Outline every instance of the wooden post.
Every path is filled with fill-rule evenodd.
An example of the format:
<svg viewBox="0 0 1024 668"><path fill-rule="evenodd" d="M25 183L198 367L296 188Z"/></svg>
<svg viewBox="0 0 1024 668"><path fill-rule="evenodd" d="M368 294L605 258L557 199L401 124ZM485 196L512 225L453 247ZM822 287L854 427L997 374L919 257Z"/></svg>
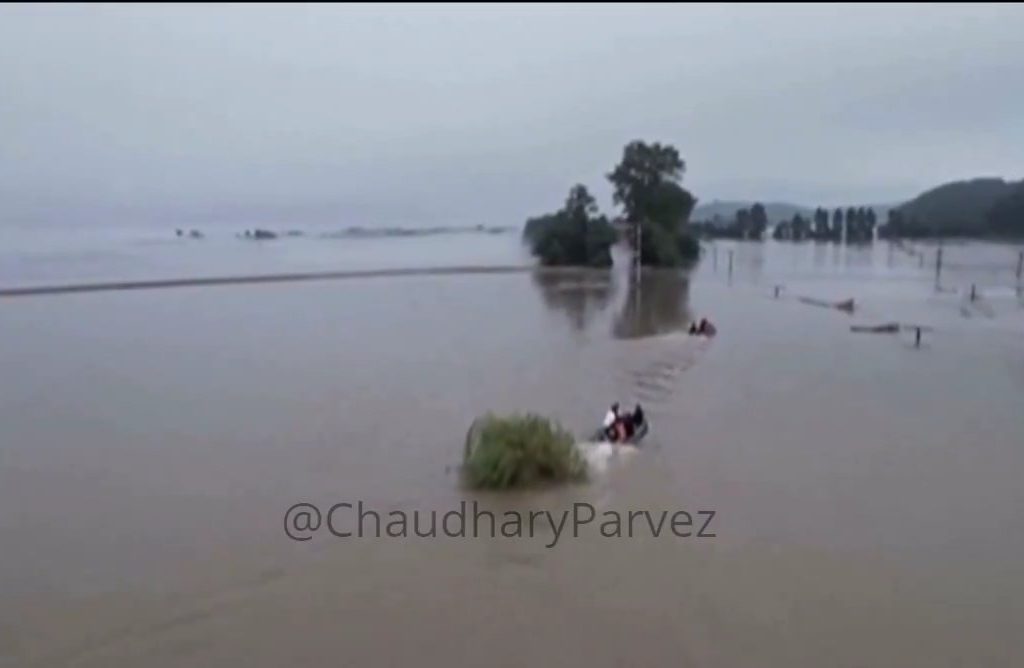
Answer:
<svg viewBox="0 0 1024 668"><path fill-rule="evenodd" d="M972 283L971 288L970 301L972 302L976 301L977 296L976 295L976 285Z"/></svg>
<svg viewBox="0 0 1024 668"><path fill-rule="evenodd" d="M733 270L733 262L734 250L730 249L728 252L729 258L728 270L728 274L731 279Z"/></svg>
<svg viewBox="0 0 1024 668"><path fill-rule="evenodd" d="M775 300L779 298L781 286L779 285L775 285L774 288L774 294Z"/></svg>
<svg viewBox="0 0 1024 668"><path fill-rule="evenodd" d="M717 247L717 243L713 242L712 244L713 248L713 270L717 273L718 256Z"/></svg>
<svg viewBox="0 0 1024 668"><path fill-rule="evenodd" d="M942 246L940 246L937 251L936 260L936 268L935 285L937 289L940 284L940 280L942 264L943 250Z"/></svg>
<svg viewBox="0 0 1024 668"><path fill-rule="evenodd" d="M1021 282L1022 276L1022 272L1024 272L1024 251L1020 251L1018 258L1018 261L1016 271L1016 276L1018 284L1022 283Z"/></svg>
<svg viewBox="0 0 1024 668"><path fill-rule="evenodd" d="M921 339L921 328L919 325L916 329L915 340L915 348L919 348L920 347Z"/></svg>

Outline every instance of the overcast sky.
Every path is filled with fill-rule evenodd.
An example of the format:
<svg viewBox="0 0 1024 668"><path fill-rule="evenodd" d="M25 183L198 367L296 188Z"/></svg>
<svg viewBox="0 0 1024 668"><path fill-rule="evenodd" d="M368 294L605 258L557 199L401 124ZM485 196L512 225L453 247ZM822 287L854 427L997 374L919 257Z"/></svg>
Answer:
<svg viewBox="0 0 1024 668"><path fill-rule="evenodd" d="M352 224L521 223L526 216L557 208L572 183L586 183L610 207L604 176L634 137L677 145L688 165L684 183L702 202L727 198L786 200L807 204L883 203L908 197L946 180L984 175L1021 178L1024 163L1024 6L413 6L4 6L0 7L0 221L86 222L114 214L141 220L236 218L250 216L326 219Z"/></svg>

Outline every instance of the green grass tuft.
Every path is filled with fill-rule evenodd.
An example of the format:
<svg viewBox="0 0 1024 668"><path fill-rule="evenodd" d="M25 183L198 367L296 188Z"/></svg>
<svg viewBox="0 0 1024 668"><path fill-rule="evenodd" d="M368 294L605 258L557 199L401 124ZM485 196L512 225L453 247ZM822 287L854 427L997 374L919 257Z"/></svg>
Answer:
<svg viewBox="0 0 1024 668"><path fill-rule="evenodd" d="M571 434L555 422L534 414L503 416L488 415L474 421L467 436L464 453L463 474L465 482L472 488L489 489L506 489L527 487L547 483L575 481L586 479L586 463L576 448Z"/></svg>

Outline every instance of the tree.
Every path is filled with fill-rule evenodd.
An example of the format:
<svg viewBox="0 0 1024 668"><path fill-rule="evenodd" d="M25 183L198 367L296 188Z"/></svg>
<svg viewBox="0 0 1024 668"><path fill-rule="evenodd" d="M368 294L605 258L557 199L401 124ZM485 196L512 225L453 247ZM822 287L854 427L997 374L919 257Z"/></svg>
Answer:
<svg viewBox="0 0 1024 668"><path fill-rule="evenodd" d="M626 219L630 224L640 226L641 234L640 258L642 263L657 266L675 266L697 260L700 245L684 230L697 200L679 184L686 166L674 147L658 143L648 144L642 141L633 141L625 147L620 162L607 176L613 187L613 202L623 207ZM630 234L630 244L636 243Z"/></svg>
<svg viewBox="0 0 1024 668"><path fill-rule="evenodd" d="M851 208L848 211L846 221L846 238L848 242L857 242L862 238L863 232L864 219L866 214L863 208Z"/></svg>
<svg viewBox="0 0 1024 668"><path fill-rule="evenodd" d="M818 239L827 239L829 236L829 215L827 210L819 206L814 213L814 236Z"/></svg>
<svg viewBox="0 0 1024 668"><path fill-rule="evenodd" d="M867 208L865 215L864 224L863 228L865 241L873 241L874 239L877 220L876 215L873 208Z"/></svg>
<svg viewBox="0 0 1024 668"><path fill-rule="evenodd" d="M809 237L811 233L811 224L798 213L794 215L790 225L791 229L791 237L793 240L800 241ZM828 216L827 211L819 208L815 215L817 218L819 213L823 214L825 228L827 231L827 224Z"/></svg>
<svg viewBox="0 0 1024 668"><path fill-rule="evenodd" d="M750 210L746 208L742 208L736 212L734 225L738 231L740 238L747 238L751 228L751 219Z"/></svg>
<svg viewBox="0 0 1024 668"><path fill-rule="evenodd" d="M628 222L638 222L646 216L655 190L663 183L676 183L681 180L685 165L674 147L657 143L649 145L641 141L633 141L624 148L622 160L607 177L614 186L613 201L624 207Z"/></svg>
<svg viewBox="0 0 1024 668"><path fill-rule="evenodd" d="M751 224L750 237L754 239L761 240L768 226L768 219L765 208L761 203L755 203L750 210L750 222Z"/></svg>
<svg viewBox="0 0 1024 668"><path fill-rule="evenodd" d="M886 224L882 225L879 229L879 236L882 238L895 238L904 235L904 222L902 213L898 208L893 208L888 211Z"/></svg>
<svg viewBox="0 0 1024 668"><path fill-rule="evenodd" d="M804 218L798 213L793 216L791 224L793 232L793 238L796 240L802 240L810 236L811 228L810 220ZM825 215L827 221L827 212Z"/></svg>
<svg viewBox="0 0 1024 668"><path fill-rule="evenodd" d="M534 217L527 220L522 234L524 243L533 244L535 240L547 232L552 225L557 221L557 214L546 214L540 216Z"/></svg>
<svg viewBox="0 0 1024 668"><path fill-rule="evenodd" d="M831 231L831 236L836 239L841 237L843 225L843 212L841 208L836 208L833 214Z"/></svg>
<svg viewBox="0 0 1024 668"><path fill-rule="evenodd" d="M600 216L594 199L583 185L576 185L571 190L562 209L557 212L530 219L524 229L524 239L530 243L533 253L546 265L569 265L607 267L612 265L610 249L615 240L615 232L605 217Z"/></svg>

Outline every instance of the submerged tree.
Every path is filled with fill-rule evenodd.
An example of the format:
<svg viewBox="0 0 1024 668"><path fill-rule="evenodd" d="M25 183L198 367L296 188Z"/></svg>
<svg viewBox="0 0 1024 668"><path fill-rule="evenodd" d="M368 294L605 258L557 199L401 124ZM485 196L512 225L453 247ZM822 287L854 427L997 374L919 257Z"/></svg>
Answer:
<svg viewBox="0 0 1024 668"><path fill-rule="evenodd" d="M791 224L791 238L796 241L801 241L806 239L812 235L810 220L805 219L797 212L793 217ZM827 229L828 213L822 209L818 210L824 214L825 225Z"/></svg>
<svg viewBox="0 0 1024 668"><path fill-rule="evenodd" d="M750 227L749 238L758 240L762 239L768 225L768 217L764 206L758 202L751 207L750 214Z"/></svg>
<svg viewBox="0 0 1024 668"><path fill-rule="evenodd" d="M832 225L830 232L830 236L835 239L839 239L842 234L844 216L843 218L843 210L840 208L836 208L833 214Z"/></svg>
<svg viewBox="0 0 1024 668"><path fill-rule="evenodd" d="M562 210L528 220L524 229L524 240L530 244L533 253L545 265L565 265L607 267L612 265L610 249L615 240L615 231L605 217L600 215L594 199L583 185L576 185L571 189Z"/></svg>
<svg viewBox="0 0 1024 668"><path fill-rule="evenodd" d="M679 184L686 166L674 147L657 143L650 144L640 141L633 141L625 147L620 162L607 176L613 187L613 201L623 207L627 222L640 227L641 246L639 250L642 263L655 266L676 266L696 260L699 255L699 246L685 228L697 200ZM630 243L635 245L635 238L630 234Z"/></svg>
<svg viewBox="0 0 1024 668"><path fill-rule="evenodd" d="M752 225L751 220L751 214L749 209L745 208L741 208L736 212L734 224L738 231L741 238L746 238L749 236Z"/></svg>

